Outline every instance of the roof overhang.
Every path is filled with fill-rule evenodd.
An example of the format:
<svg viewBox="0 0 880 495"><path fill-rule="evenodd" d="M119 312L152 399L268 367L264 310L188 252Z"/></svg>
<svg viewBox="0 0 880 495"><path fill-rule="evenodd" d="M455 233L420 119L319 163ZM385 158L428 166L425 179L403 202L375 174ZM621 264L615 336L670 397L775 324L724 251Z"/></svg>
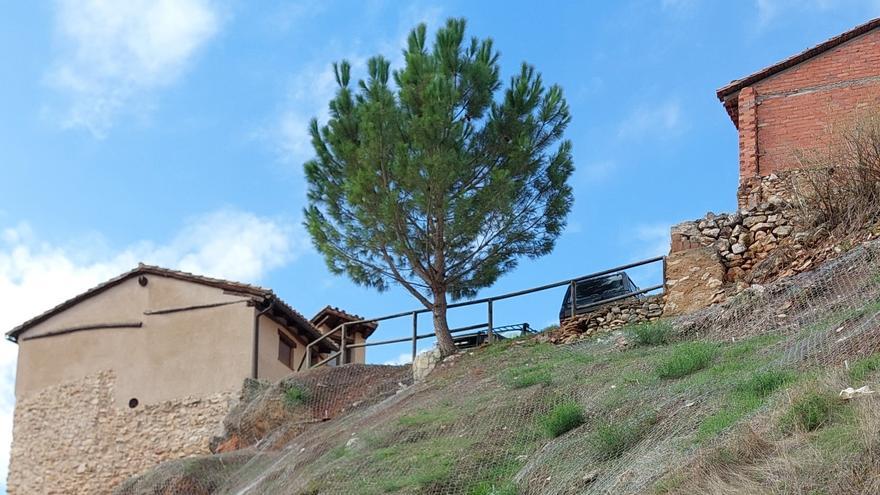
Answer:
<svg viewBox="0 0 880 495"><path fill-rule="evenodd" d="M378 327L378 323L373 321L364 321L364 318L358 315L348 313L343 310L328 305L311 318L310 322L315 326L319 326L325 324L332 329L344 323L348 323L359 322L349 326L351 331L361 333L366 340Z"/></svg>
<svg viewBox="0 0 880 495"><path fill-rule="evenodd" d="M738 94L742 89L806 61L840 45L880 27L880 18L876 18L846 32L829 39L824 42L786 59L740 79L735 80L717 90L716 95L722 103L734 124L738 126Z"/></svg>

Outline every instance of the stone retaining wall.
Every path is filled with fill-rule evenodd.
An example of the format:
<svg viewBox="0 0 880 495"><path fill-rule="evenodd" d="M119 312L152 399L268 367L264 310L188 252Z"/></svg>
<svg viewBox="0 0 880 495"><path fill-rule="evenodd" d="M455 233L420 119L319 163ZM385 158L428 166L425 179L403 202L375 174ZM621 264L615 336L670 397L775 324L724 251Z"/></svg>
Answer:
<svg viewBox="0 0 880 495"><path fill-rule="evenodd" d="M558 330L550 332L546 339L554 343L569 343L596 334L610 331L626 325L656 320L663 314L663 303L662 296L656 295L639 299L625 300L615 303L610 303L588 313L577 315L573 318L566 319Z"/></svg>
<svg viewBox="0 0 880 495"><path fill-rule="evenodd" d="M203 398L188 398L128 408L116 407L114 401L115 374L109 370L100 373L45 389L18 402L15 409L13 439L7 490L10 495L55 494L109 494L115 485L164 461L209 453L209 440L218 433L222 420L239 394L233 392L216 394Z"/></svg>
<svg viewBox="0 0 880 495"><path fill-rule="evenodd" d="M798 211L782 201L775 203L763 203L754 208L735 213L717 215L710 212L703 219L686 222L673 226L671 231L672 243L671 254L689 249L712 246L720 256L725 269L725 282L748 281L749 272L760 262L783 243L795 245L808 234L800 231L797 221Z"/></svg>
<svg viewBox="0 0 880 495"><path fill-rule="evenodd" d="M753 177L743 178L737 192L738 205L740 210L753 209L764 203L771 203L776 204L793 202L795 198L796 183L798 176L797 169L770 174L762 177Z"/></svg>

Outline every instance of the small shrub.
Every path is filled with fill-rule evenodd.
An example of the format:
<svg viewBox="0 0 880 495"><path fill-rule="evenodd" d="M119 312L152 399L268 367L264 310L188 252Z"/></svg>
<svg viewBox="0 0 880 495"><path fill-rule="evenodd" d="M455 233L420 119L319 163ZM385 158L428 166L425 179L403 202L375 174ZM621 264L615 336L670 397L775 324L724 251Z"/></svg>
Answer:
<svg viewBox="0 0 880 495"><path fill-rule="evenodd" d="M308 390L300 385L296 384L292 384L287 387L284 392L284 403L289 407L293 407L304 404L309 398Z"/></svg>
<svg viewBox="0 0 880 495"><path fill-rule="evenodd" d="M767 397L780 387L791 381L793 377L790 373L780 370L766 370L753 373L748 379L736 386L735 391L741 394L762 399Z"/></svg>
<svg viewBox="0 0 880 495"><path fill-rule="evenodd" d="M646 415L619 422L608 422L598 425L592 439L592 443L600 460L608 460L617 458L641 440L657 419L654 412Z"/></svg>
<svg viewBox="0 0 880 495"><path fill-rule="evenodd" d="M875 371L880 370L880 353L878 353L857 361L849 368L849 375L851 379L857 382L863 382L869 375Z"/></svg>
<svg viewBox="0 0 880 495"><path fill-rule="evenodd" d="M547 435L553 438L557 437L583 424L584 420L584 415L583 408L578 404L574 402L564 402L554 407L549 413L540 418L540 425Z"/></svg>
<svg viewBox="0 0 880 495"><path fill-rule="evenodd" d="M794 401L789 410L782 418L781 422L784 429L788 431L798 430L807 431L813 431L821 427L830 421L840 404L840 400L836 397L827 393L814 392L810 392Z"/></svg>
<svg viewBox="0 0 880 495"><path fill-rule="evenodd" d="M654 346L667 344L672 330L671 326L668 322L655 321L653 322L641 323L633 327L633 333L637 344L642 345Z"/></svg>
<svg viewBox="0 0 880 495"><path fill-rule="evenodd" d="M681 345L675 349L669 357L658 366L657 371L659 376L666 379L683 377L707 367L712 360L716 352L716 346L707 343L697 342L692 342Z"/></svg>

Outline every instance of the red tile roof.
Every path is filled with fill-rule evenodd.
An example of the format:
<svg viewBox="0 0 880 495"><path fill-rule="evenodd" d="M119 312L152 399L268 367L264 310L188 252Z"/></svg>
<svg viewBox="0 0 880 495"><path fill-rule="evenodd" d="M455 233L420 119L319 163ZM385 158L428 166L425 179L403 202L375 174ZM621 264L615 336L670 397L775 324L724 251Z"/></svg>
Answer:
<svg viewBox="0 0 880 495"><path fill-rule="evenodd" d="M327 305L311 318L310 322L314 325L318 325L321 319L328 316L334 317L345 322L350 322L363 321L364 317L355 314L349 313L337 307ZM378 327L378 322L372 321L367 321L358 324L357 326L362 328L362 332L366 340Z"/></svg>
<svg viewBox="0 0 880 495"><path fill-rule="evenodd" d="M724 105L729 115L736 125L737 121L738 105L737 95L740 90L757 82L801 63L868 32L880 27L880 18L876 18L836 36L782 61L767 67L745 77L733 81L717 90L716 95Z"/></svg>

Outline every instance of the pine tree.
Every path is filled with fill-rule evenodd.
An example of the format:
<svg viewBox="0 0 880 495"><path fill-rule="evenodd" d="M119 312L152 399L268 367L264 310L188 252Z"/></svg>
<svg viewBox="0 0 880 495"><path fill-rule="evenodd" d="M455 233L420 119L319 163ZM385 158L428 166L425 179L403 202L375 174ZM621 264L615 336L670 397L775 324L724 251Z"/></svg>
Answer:
<svg viewBox="0 0 880 495"><path fill-rule="evenodd" d="M432 313L435 331L442 355L456 352L447 323L447 295L454 299L472 296L515 267L520 257L535 258L550 253L563 229L574 198L568 180L573 171L570 142L562 138L570 119L569 108L558 85L545 88L539 73L525 62L500 96L499 56L490 39L465 41L465 19L451 19L437 32L433 46L428 49L424 23L409 33L403 68L392 73L387 59L377 56L367 62L368 77L352 87L350 63L333 64L338 90L330 105L330 119L325 127L312 120L309 128L316 157L304 165L309 188L305 224L315 245L335 274L346 274L356 283L382 290L397 282Z"/></svg>

